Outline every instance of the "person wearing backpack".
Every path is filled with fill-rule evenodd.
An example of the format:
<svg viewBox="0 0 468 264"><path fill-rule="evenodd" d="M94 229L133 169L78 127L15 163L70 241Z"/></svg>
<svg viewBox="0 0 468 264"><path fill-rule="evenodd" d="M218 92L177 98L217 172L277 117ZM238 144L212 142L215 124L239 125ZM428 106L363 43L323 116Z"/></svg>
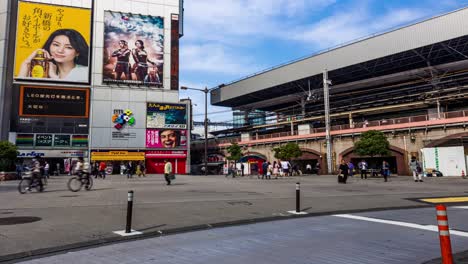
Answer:
<svg viewBox="0 0 468 264"><path fill-rule="evenodd" d="M415 182L423 182L422 177L422 168L421 163L417 160L415 156L412 156L410 163L409 161L409 166L411 173L412 171L413 177Z"/></svg>

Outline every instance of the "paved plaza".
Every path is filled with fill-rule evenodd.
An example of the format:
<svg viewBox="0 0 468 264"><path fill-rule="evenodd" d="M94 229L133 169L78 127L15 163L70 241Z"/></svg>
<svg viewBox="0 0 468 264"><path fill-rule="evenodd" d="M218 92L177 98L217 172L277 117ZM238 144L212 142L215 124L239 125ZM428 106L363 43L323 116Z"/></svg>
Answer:
<svg viewBox="0 0 468 264"><path fill-rule="evenodd" d="M426 197L459 196L466 195L468 181L460 178L425 178L423 183L415 183L410 176L392 177L388 183L379 178L372 178L365 180L352 177L346 185L336 183L336 176L311 176L291 177L274 180L261 180L254 177L247 177L226 178L222 176L197 176L179 175L171 187L166 185L162 175L151 175L147 177L129 179L120 175L113 175L103 180L97 178L92 191L70 192L66 187L68 176L52 177L44 193L33 192L22 195L17 193L17 181L1 182L0 187L0 241L0 261L24 256L108 243L122 239L112 232L124 229L127 203L127 192L132 189L135 193L135 200L132 228L142 232L144 237L148 237L215 227L271 220L287 219L293 217L288 211L295 209L295 183L301 182L301 208L312 215L354 212L382 209L399 208L424 207L429 205L411 199Z"/></svg>

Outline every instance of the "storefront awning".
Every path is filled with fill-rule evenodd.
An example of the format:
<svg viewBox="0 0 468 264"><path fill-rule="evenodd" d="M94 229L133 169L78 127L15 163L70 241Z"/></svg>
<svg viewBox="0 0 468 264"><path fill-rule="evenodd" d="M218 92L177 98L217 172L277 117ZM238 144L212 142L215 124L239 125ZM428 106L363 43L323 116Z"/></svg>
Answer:
<svg viewBox="0 0 468 264"><path fill-rule="evenodd" d="M145 159L145 154L144 152L140 152L118 151L110 151L108 152L91 152L91 161L144 161Z"/></svg>

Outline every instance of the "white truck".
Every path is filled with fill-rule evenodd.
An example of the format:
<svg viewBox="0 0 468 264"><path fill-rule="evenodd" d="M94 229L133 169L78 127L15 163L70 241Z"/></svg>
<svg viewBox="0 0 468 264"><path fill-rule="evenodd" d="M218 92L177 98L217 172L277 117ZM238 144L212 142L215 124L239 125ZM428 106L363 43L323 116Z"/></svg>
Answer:
<svg viewBox="0 0 468 264"><path fill-rule="evenodd" d="M466 176L467 171L466 160L467 158L463 146L456 146L454 147L442 147L424 148L421 150L422 154L422 158L423 168L424 172L430 172L432 168L441 172L445 176L462 176L462 172Z"/></svg>

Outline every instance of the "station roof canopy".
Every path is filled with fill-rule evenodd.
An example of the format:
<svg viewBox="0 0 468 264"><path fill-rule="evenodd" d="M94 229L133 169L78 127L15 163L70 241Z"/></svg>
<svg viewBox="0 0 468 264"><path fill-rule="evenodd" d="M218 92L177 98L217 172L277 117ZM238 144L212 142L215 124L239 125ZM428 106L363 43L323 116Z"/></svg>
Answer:
<svg viewBox="0 0 468 264"><path fill-rule="evenodd" d="M330 89L330 106L333 111L351 110L350 106L361 108L414 102L431 96L435 91L443 94L445 89L451 89L468 84L468 7L384 33L369 37L264 71L228 84L222 84L211 91L211 104L219 106L231 107L235 110L251 111L255 109L289 114L300 113L301 105L305 106L308 114L323 114L323 70L328 70L328 77L332 82Z"/></svg>

